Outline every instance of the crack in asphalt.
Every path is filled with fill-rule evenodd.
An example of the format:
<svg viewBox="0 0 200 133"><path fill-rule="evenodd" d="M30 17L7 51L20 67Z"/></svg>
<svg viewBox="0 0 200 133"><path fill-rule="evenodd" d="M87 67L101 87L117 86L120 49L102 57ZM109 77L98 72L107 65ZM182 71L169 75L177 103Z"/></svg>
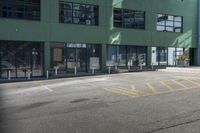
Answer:
<svg viewBox="0 0 200 133"><path fill-rule="evenodd" d="M192 123L196 123L194 122L200 121L200 118L197 119L189 121L176 124L170 126L164 127L159 128L151 131L145 133L153 133L164 130L176 127L189 124Z"/></svg>

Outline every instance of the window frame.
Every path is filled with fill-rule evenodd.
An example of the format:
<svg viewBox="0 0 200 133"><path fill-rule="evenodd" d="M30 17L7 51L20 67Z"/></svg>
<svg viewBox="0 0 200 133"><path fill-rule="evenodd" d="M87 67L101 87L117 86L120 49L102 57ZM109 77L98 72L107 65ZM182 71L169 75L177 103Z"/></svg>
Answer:
<svg viewBox="0 0 200 133"><path fill-rule="evenodd" d="M94 26L98 26L99 24L99 7L98 5L83 3L71 2L60 0L59 3L59 23L65 24L76 24L81 25ZM84 15L83 19L84 21L84 23L75 23L74 20L74 19L79 18L79 19L82 17L78 17L74 16L74 12L77 12L78 10L78 12L83 11ZM66 17L63 15L62 16L62 12L67 12L65 11L69 11L71 12L71 16L66 16L67 17L71 19L71 21L69 22L64 22L64 19L62 18ZM63 9L61 8L61 4L71 4L71 9ZM83 6L84 4L84 10L82 10L74 9L74 5L76 4L80 4L78 5ZM87 11L86 8L87 10L86 6L90 6L91 8L91 6L95 9L96 7L96 10L92 11ZM91 19L87 18L88 13L92 13L90 14L94 13L94 17L89 18ZM90 24L87 24L87 20L90 20ZM92 21L95 20L95 22L93 25Z"/></svg>
<svg viewBox="0 0 200 133"><path fill-rule="evenodd" d="M5 1L0 1L0 5L1 3L2 7L0 7L0 18L5 19L13 19L20 20L37 21L41 21L41 0L37 1L40 3L34 3L33 0L27 1L26 0L20 1L17 0L13 1L9 1L3 0ZM19 12L22 16L23 17L19 17ZM24 11L19 11L22 9ZM30 8L30 7L32 7L31 11ZM36 11L37 13L34 12ZM4 8L6 9L3 9ZM7 15L4 15L5 14Z"/></svg>
<svg viewBox="0 0 200 133"><path fill-rule="evenodd" d="M118 28L133 29L141 30L145 30L146 28L146 12L144 11L135 10L120 8L113 8L113 27ZM125 26L125 21L124 19L126 15L124 13L125 11L130 12L131 12L133 16L132 18L130 16L129 19L132 19L134 20L131 22L128 23L132 25L134 24L134 26L128 27ZM116 17L115 12L116 10L121 11L121 19L122 23L121 21L121 26L116 26L115 22L116 23L115 15ZM142 25L136 25L139 23L136 23L136 17L137 19L136 15L137 13L141 13L143 15L142 19L143 17Z"/></svg>
<svg viewBox="0 0 200 133"><path fill-rule="evenodd" d="M159 32L163 32L178 33L183 33L183 16L174 15L168 14L157 13L156 22L156 31ZM163 18L164 24L158 24L159 20L158 22L159 17L157 16L161 15L165 17L173 16L173 20L169 20L165 18L164 20ZM173 24L173 26L167 25L167 22L172 22ZM179 21L175 20L176 17L180 17L181 19L181 21ZM180 23L181 25L181 27L175 26L176 23ZM160 27L164 27L164 30L158 30L159 25ZM168 31L167 28L173 28L173 31ZM180 28L180 32L176 32L177 27L178 28Z"/></svg>

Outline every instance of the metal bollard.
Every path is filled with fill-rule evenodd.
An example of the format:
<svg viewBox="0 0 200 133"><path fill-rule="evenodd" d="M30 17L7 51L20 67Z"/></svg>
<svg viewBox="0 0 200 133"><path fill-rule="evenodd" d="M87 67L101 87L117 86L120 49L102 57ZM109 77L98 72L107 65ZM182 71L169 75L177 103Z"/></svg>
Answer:
<svg viewBox="0 0 200 133"><path fill-rule="evenodd" d="M46 78L49 79L49 71L47 69L46 74Z"/></svg>
<svg viewBox="0 0 200 133"><path fill-rule="evenodd" d="M75 65L74 70L74 75L77 75L77 69Z"/></svg>
<svg viewBox="0 0 200 133"><path fill-rule="evenodd" d="M58 68L55 68L55 74L57 77L58 73Z"/></svg>
<svg viewBox="0 0 200 133"><path fill-rule="evenodd" d="M95 74L95 70L93 66L92 71L93 76Z"/></svg>
<svg viewBox="0 0 200 133"><path fill-rule="evenodd" d="M11 80L11 73L9 69L8 74L8 80Z"/></svg>
<svg viewBox="0 0 200 133"><path fill-rule="evenodd" d="M144 69L143 68L141 63L140 66L140 70Z"/></svg>
<svg viewBox="0 0 200 133"><path fill-rule="evenodd" d="M111 67L109 65L108 73L111 74Z"/></svg>
<svg viewBox="0 0 200 133"><path fill-rule="evenodd" d="M28 71L28 80L30 80L31 76L31 71Z"/></svg>

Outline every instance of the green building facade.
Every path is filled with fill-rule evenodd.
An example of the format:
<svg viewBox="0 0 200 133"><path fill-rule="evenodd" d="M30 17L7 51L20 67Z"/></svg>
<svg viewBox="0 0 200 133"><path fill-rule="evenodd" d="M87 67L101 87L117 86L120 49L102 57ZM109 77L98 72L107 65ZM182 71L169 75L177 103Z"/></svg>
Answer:
<svg viewBox="0 0 200 133"><path fill-rule="evenodd" d="M6 78L10 75L13 78L27 77L29 73L34 77L44 76L47 70L53 70L58 69L61 74L74 72L74 68L76 67L77 72L89 72L94 67L100 71L105 71L108 65L112 66L117 65L119 68L136 67L141 65L146 66L156 65L173 66L177 66L179 58L189 58L190 65L196 65L197 59L198 9L198 0L23 0L0 0L0 74L0 78Z"/></svg>

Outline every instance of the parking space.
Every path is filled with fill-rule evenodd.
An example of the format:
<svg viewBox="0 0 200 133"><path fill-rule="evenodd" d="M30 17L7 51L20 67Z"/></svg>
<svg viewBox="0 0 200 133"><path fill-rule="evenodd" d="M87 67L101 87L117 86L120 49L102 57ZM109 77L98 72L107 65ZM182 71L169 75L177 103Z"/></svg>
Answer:
<svg viewBox="0 0 200 133"><path fill-rule="evenodd" d="M120 132L129 133L129 132L140 133L166 132L170 129L175 128L182 131L182 127L185 127L191 123L193 128L198 132L199 131L200 107L199 99L200 95L200 79L198 74L158 72L125 73L119 74L85 77L35 81L31 82L26 82L3 84L0 85L0 98L1 102L0 107L1 118L0 125L0 133L3 129L5 133L24 133L28 132L33 133L37 132L48 133L54 133L55 129L60 129L60 132L76 132L77 127L81 130L77 133L87 132L96 133L116 133ZM53 130L48 130L50 126ZM179 124L180 122L182 126L181 128Z"/></svg>
<svg viewBox="0 0 200 133"><path fill-rule="evenodd" d="M163 77L158 80L150 79L148 77L144 78L143 76L143 80L133 81L132 79L126 78L126 76L125 75L123 79L116 79L117 81L121 81L119 85L119 82L114 83L114 82L110 85L112 86L106 86L104 89L111 92L118 94L124 95L132 97L151 96L164 93L171 93L179 91L183 91L193 89L198 89L200 86L199 79L200 81L199 77L180 77L182 76L176 77L172 77L168 79L165 77Z"/></svg>

